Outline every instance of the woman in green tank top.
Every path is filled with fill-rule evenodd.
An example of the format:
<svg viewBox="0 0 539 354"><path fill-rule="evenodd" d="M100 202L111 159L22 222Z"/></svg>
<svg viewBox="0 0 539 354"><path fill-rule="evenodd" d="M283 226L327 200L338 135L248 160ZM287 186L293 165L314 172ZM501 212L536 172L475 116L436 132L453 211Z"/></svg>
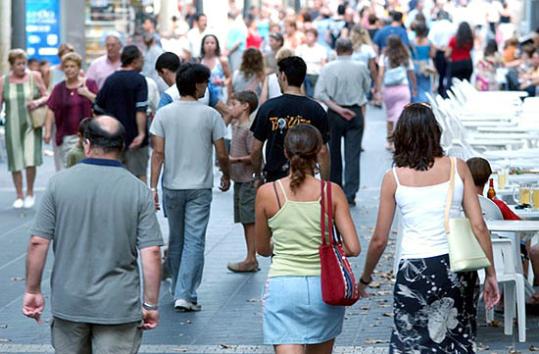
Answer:
<svg viewBox="0 0 539 354"><path fill-rule="evenodd" d="M321 181L314 177L317 155L322 145L322 139L318 130L310 125L301 124L289 130L285 138L285 154L290 161L290 175L275 182L266 184L259 188L256 200L256 219L255 223L257 252L263 256L273 256L264 297L264 343L274 345L276 353L331 353L335 337L341 333L345 307L328 305L323 302L321 294L319 247L321 243L320 219L321 215L320 197ZM350 256L357 256L360 251L360 245L344 193L338 185L332 185L333 191L332 205L335 222L342 236L346 254Z"/></svg>
<svg viewBox="0 0 539 354"><path fill-rule="evenodd" d="M42 164L42 128L33 129L30 112L46 103L47 99L46 89L39 73L27 70L26 65L27 61L25 52L21 49L12 49L7 56L10 66L10 72L0 78L0 105L5 102L5 134L8 168L12 174L17 194L17 198L13 204L13 208L32 207L34 203L33 187L36 174L36 167ZM23 193L22 174L22 169L26 170L27 189L26 198Z"/></svg>

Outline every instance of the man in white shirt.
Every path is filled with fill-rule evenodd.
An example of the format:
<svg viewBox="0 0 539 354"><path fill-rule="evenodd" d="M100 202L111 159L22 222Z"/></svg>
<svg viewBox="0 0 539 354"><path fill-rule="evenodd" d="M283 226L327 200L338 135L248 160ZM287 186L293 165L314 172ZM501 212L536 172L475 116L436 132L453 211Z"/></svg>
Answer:
<svg viewBox="0 0 539 354"><path fill-rule="evenodd" d="M196 15L194 25L192 29L187 33L187 37L189 45L189 50L191 57L190 59L195 59L200 57L201 42L203 37L206 33L207 25L207 19L206 15L201 13L201 14Z"/></svg>
<svg viewBox="0 0 539 354"><path fill-rule="evenodd" d="M307 72L305 84L305 92L308 97L313 97L314 93L314 88L318 79L322 67L327 61L327 49L317 42L318 32L315 28L306 29L306 43L299 46L296 51L296 55L302 58L306 62L307 68Z"/></svg>
<svg viewBox="0 0 539 354"><path fill-rule="evenodd" d="M445 56L445 50L447 47L450 39L455 33L456 29L449 19L450 17L448 12L442 10L438 13L437 20L433 22L428 37L429 40L435 48L434 64L439 75L438 88L438 93L444 97L447 97L445 88L446 86L445 79L447 75L448 66Z"/></svg>

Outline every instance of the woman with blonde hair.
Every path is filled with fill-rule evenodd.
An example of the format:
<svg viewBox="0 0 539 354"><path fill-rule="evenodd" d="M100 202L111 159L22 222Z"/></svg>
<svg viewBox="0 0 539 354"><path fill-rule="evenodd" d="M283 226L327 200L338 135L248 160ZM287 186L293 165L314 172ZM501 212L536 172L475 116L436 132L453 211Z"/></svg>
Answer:
<svg viewBox="0 0 539 354"><path fill-rule="evenodd" d="M261 93L259 99L260 105L268 99L274 98L282 95L278 77L278 70L275 71L266 76ZM276 63L285 58L290 57L295 55L293 50L283 47L276 53L275 59Z"/></svg>
<svg viewBox="0 0 539 354"><path fill-rule="evenodd" d="M235 92L247 91L247 90L255 92L259 97L261 93L265 76L264 61L262 53L257 49L253 48L249 48L244 51L242 58L242 62L239 70L235 71L232 80L232 91Z"/></svg>
<svg viewBox="0 0 539 354"><path fill-rule="evenodd" d="M48 108L44 137L45 143L49 143L54 138L59 151L59 156L62 162L62 167L65 167L67 162L67 154L78 142L78 131L80 122L85 118L92 116L92 104L95 100L98 89L97 84L94 80L81 78L80 74L82 59L80 55L74 52L69 52L62 57L61 65L65 76L64 80L55 85L47 102ZM56 132L53 138L52 131L53 123L56 128Z"/></svg>
<svg viewBox="0 0 539 354"><path fill-rule="evenodd" d="M8 168L12 175L16 191L16 199L13 204L13 208L30 208L35 204L34 193L34 185L36 174L36 168L42 164L42 127L33 127L31 112L44 105L47 100L47 92L40 73L27 70L27 56L23 49L12 49L8 54L8 59L10 66L10 72L0 78L0 106L5 102L5 131ZM23 190L22 169L26 170L27 191L25 197Z"/></svg>

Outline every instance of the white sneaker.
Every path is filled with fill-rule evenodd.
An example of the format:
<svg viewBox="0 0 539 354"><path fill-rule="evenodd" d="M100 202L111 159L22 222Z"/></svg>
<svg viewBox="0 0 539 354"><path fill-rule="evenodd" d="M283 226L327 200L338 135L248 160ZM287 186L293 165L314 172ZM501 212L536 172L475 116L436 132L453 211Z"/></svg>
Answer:
<svg viewBox="0 0 539 354"><path fill-rule="evenodd" d="M12 205L13 208L18 209L22 208L24 206L24 202L22 198L17 198Z"/></svg>
<svg viewBox="0 0 539 354"><path fill-rule="evenodd" d="M24 208L31 208L33 207L35 203L35 199L34 196L26 196L24 200L24 205L23 203Z"/></svg>
<svg viewBox="0 0 539 354"><path fill-rule="evenodd" d="M200 311L202 306L184 299L177 299L174 304L174 307L176 311L183 312Z"/></svg>

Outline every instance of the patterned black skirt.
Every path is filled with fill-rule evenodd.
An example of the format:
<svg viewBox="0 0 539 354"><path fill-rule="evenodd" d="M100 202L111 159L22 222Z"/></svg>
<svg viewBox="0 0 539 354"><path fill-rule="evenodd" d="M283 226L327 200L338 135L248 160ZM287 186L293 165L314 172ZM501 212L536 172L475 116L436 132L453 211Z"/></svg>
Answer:
<svg viewBox="0 0 539 354"><path fill-rule="evenodd" d="M448 255L420 259L404 259L400 261L394 292L394 329L392 333L389 352L394 354L444 353L452 354L469 353L475 353L476 321L476 302L478 294L475 288L478 281L477 272L467 272L457 273L451 272Z"/></svg>

